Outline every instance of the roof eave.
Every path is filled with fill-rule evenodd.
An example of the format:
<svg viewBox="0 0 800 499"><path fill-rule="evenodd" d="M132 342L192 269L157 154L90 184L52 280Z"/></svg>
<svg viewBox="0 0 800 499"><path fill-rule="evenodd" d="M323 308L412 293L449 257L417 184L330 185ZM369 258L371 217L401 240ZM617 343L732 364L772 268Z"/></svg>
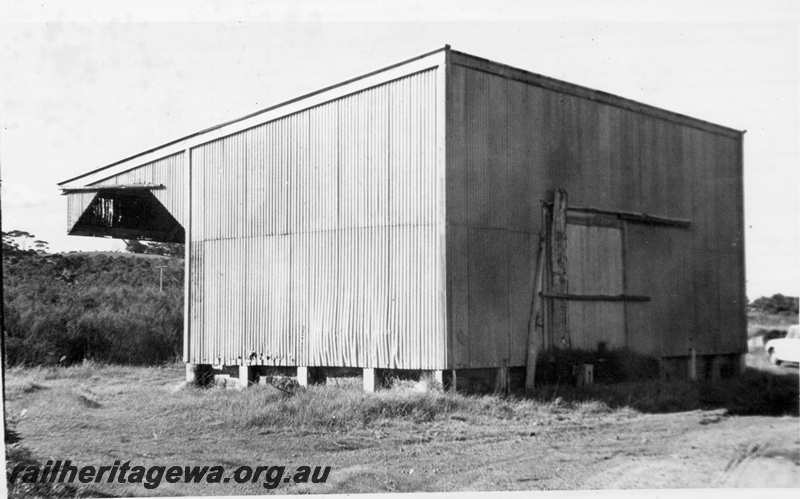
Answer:
<svg viewBox="0 0 800 499"><path fill-rule="evenodd" d="M212 126L99 168L57 183L62 189L68 184L100 174L105 171L134 162L140 158L183 145L188 146L199 138L229 128L234 128L239 123L254 122L243 128L250 128L280 117L268 117L260 122L256 121L260 117L264 117L293 105L306 101L310 102L306 108L321 104L315 99L329 93L333 93L353 87L351 91L344 94L354 93L373 86L421 71L420 66L425 66L426 59L439 59L430 67L444 64L444 57L436 58L437 54L445 53L450 50L450 46L446 45L437 49L403 61L347 80L283 102L227 122ZM103 179L92 179L81 185L87 185ZM285 114L291 114L303 109L297 109ZM242 130L234 129L229 133L236 133ZM175 153L164 153L162 158ZM335 99L341 96L331 96L329 100Z"/></svg>

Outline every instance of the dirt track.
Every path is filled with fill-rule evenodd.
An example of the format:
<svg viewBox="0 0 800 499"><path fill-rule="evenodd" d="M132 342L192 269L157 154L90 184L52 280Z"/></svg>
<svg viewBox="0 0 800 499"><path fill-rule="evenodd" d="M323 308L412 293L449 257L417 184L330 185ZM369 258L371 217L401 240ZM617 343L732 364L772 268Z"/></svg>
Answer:
<svg viewBox="0 0 800 499"><path fill-rule="evenodd" d="M513 423L501 428L466 428L444 437L432 430L422 433L409 432L403 441L400 435L389 435L381 445L370 435L351 437L343 441L329 440L332 446L341 445L343 449L331 456L337 470L331 483L311 490L318 492L493 490L748 487L800 487L800 438L797 418L727 417L718 412L697 412L679 414L638 416L623 420L557 424L548 429Z"/></svg>
<svg viewBox="0 0 800 499"><path fill-rule="evenodd" d="M242 434L238 442L242 462L227 462L228 466L258 462L291 466L304 464L333 466L329 482L325 484L281 486L276 492L290 493L301 492L332 493L438 491L746 487L800 487L800 438L797 417L726 417L719 411L698 411L686 413L659 415L641 415L609 420L607 416L581 421L563 420L547 426L533 426L517 420L488 428L457 421L434 423L422 429L413 427L343 433L283 432ZM259 494L266 492L259 484L179 485L162 484L155 492L159 495L196 494L200 495ZM110 459L78 451L62 438L53 449L54 440L27 434L27 444L41 455L71 455L83 462L97 461L101 465ZM137 446L137 454L156 464L174 463L175 453L168 441ZM214 439L199 436L186 444L180 454L192 453L191 461L214 463ZM117 486L112 490L150 494L140 488ZM113 448L105 455L118 457L121 453ZM78 447L97 444L74 442Z"/></svg>
<svg viewBox="0 0 800 499"><path fill-rule="evenodd" d="M81 389L71 380L42 380L41 385L21 384L6 405L9 415L27 411L17 426L25 444L41 459L70 459L83 465L107 465L115 459L130 460L142 465L222 465L229 467L254 464L332 466L328 484L282 484L274 493L318 492L327 493L438 491L744 487L800 487L800 426L798 417L730 416L723 410L644 414L631 410L577 411L565 404L550 411L545 419L518 418L513 414L486 422L453 416L418 425L408 420L391 420L350 431L255 428L245 430L230 427L223 416L201 431L187 430L169 408L164 414L147 413L129 402L132 396L122 383L137 382L129 376L121 380L105 379L91 390L100 407L89 408L70 402ZM133 484L102 484L99 490L105 493L143 495L220 495L261 494L268 492L258 483L234 484L164 484L152 491ZM179 371L143 372L136 386L153 397L168 398ZM776 373L797 378L797 367L779 367ZM63 415L47 414L62 406ZM12 375L6 380L12 385L20 382Z"/></svg>

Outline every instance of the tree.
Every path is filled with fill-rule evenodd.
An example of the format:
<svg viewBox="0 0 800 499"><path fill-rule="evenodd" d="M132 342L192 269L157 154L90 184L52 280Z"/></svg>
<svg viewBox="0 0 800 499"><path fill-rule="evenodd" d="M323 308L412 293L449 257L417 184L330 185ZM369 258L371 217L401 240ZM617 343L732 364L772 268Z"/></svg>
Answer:
<svg viewBox="0 0 800 499"><path fill-rule="evenodd" d="M138 254L144 254L159 255L169 257L174 257L183 258L184 254L184 245L179 243L143 242L136 240L125 241L126 251Z"/></svg>
<svg viewBox="0 0 800 499"><path fill-rule="evenodd" d="M27 253L31 251L27 247L30 240L36 237L36 236L25 231L17 230L7 231L9 232L2 231L2 249L5 254L22 253Z"/></svg>
<svg viewBox="0 0 800 499"><path fill-rule="evenodd" d="M184 244L176 243L169 243L151 242L147 244L147 249L146 253L150 254L182 258L184 257Z"/></svg>
<svg viewBox="0 0 800 499"><path fill-rule="evenodd" d="M797 297L788 297L779 293L769 297L761 297L753 301L750 307L763 313L775 315L798 315L798 305L800 301Z"/></svg>
<svg viewBox="0 0 800 499"><path fill-rule="evenodd" d="M35 240L34 243L34 247L36 252L40 254L47 254L49 250L49 243L45 241L41 240Z"/></svg>
<svg viewBox="0 0 800 499"><path fill-rule="evenodd" d="M124 240L126 247L126 251L137 254L143 254L147 252L148 246L137 240Z"/></svg>

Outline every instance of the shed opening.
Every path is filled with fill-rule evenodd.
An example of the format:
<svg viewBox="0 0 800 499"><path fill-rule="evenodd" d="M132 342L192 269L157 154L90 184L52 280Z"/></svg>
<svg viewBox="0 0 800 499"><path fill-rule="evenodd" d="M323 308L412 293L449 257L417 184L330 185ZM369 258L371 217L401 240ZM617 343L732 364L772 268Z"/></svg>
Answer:
<svg viewBox="0 0 800 499"><path fill-rule="evenodd" d="M143 240L173 243L184 243L185 230L148 188L105 188L99 190L74 227L69 231L69 235L75 235Z"/></svg>

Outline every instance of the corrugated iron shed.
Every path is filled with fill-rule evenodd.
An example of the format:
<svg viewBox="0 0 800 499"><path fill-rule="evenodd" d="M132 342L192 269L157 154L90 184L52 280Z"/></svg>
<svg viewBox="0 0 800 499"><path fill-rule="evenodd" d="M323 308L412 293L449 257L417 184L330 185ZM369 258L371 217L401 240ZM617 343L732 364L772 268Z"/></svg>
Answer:
<svg viewBox="0 0 800 499"><path fill-rule="evenodd" d="M69 199L68 228L84 235L93 230L79 219L88 211L104 213L96 198L115 199L137 184L179 223L188 246L185 361L197 364L247 364L440 370L525 365L536 255L548 201L557 187L566 189L574 209L568 219L568 276L576 294L649 297L647 301L572 301L568 308L575 347L625 348L661 358L744 353L745 347L743 219L741 132L468 55L445 48L192 135L61 183ZM165 224L138 228L142 237L161 238ZM687 223L659 226L646 220L679 220ZM131 227L96 227L99 235Z"/></svg>

